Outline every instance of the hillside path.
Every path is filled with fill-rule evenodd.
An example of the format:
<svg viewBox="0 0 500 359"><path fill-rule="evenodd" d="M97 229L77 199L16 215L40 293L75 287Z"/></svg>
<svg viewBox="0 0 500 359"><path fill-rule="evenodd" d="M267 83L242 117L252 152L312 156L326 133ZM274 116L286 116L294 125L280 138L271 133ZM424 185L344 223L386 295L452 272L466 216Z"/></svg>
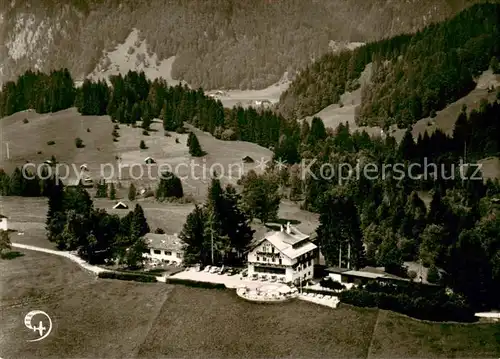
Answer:
<svg viewBox="0 0 500 359"><path fill-rule="evenodd" d="M67 251L63 251L53 250L45 248L29 245L18 243L11 243L12 248L17 248L36 251L61 256L67 258L76 263L81 267L86 270L91 272L96 275L102 272L111 272L111 270L106 269L96 266L90 264L85 261L76 255L72 253ZM166 276L158 276L156 278L158 282L166 282Z"/></svg>
<svg viewBox="0 0 500 359"><path fill-rule="evenodd" d="M53 250L45 248L29 245L18 243L11 243L12 247L17 248L36 251L60 256L65 257L78 264L84 269L89 271L97 275L102 272L109 272L109 270L92 265L91 265L80 258L76 255L72 253L67 251L63 251Z"/></svg>

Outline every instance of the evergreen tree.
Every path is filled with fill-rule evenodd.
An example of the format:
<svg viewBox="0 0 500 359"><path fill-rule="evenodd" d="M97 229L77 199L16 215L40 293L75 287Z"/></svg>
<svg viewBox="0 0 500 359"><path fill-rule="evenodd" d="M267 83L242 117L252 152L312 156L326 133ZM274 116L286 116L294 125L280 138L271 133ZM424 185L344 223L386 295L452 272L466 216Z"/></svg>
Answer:
<svg viewBox="0 0 500 359"><path fill-rule="evenodd" d="M0 258L3 258L5 255L7 251L11 249L11 243L8 231L0 230Z"/></svg>
<svg viewBox="0 0 500 359"><path fill-rule="evenodd" d="M127 248L125 257L125 261L128 267L133 269L138 268L142 266L143 257L143 253L147 253L149 249L146 243L144 238L137 238L131 246Z"/></svg>
<svg viewBox="0 0 500 359"><path fill-rule="evenodd" d="M337 265L346 267L348 263L355 268L362 268L365 264L365 257L357 210L352 200L348 197L341 193L337 193L329 195L323 203L320 213L320 224L316 231L320 242L320 248L327 262L331 265ZM351 258L348 258L349 246L350 250ZM342 260L339 264L339 256Z"/></svg>
<svg viewBox="0 0 500 359"><path fill-rule="evenodd" d="M166 199L173 198L181 198L184 196L182 183L180 179L173 173L167 171L161 174L160 179L155 195L156 199L161 201Z"/></svg>
<svg viewBox="0 0 500 359"><path fill-rule="evenodd" d="M129 188L128 197L129 201L134 201L136 197L137 192L135 187L133 183L131 183Z"/></svg>
<svg viewBox="0 0 500 359"><path fill-rule="evenodd" d="M405 277L407 273L404 273L403 262L403 256L401 251L398 245L399 240L398 236L391 231L391 229L386 229L383 240L379 248L377 256L377 261L378 265L383 266L386 272L396 275Z"/></svg>
<svg viewBox="0 0 500 359"><path fill-rule="evenodd" d="M184 262L188 265L197 263L208 264L210 261L210 253L208 245L207 247L206 228L207 216L204 210L200 207L196 205L195 208L188 216L179 237L183 243Z"/></svg>
<svg viewBox="0 0 500 359"><path fill-rule="evenodd" d="M320 118L316 117L315 116L312 120L309 133L308 136L307 143L312 146L317 146L318 142L322 141L322 140L326 139L327 136L326 129L323 122Z"/></svg>
<svg viewBox="0 0 500 359"><path fill-rule="evenodd" d="M414 148L415 146L413 138L410 127L405 133L405 134L400 144L399 143L398 153L401 159L410 160L414 159Z"/></svg>
<svg viewBox="0 0 500 359"><path fill-rule="evenodd" d="M116 191L114 183L110 183L109 190L109 199L114 200L116 200Z"/></svg>
<svg viewBox="0 0 500 359"><path fill-rule="evenodd" d="M97 185L97 189L95 197L98 198L106 198L107 196L107 186L104 179L101 179Z"/></svg>
<svg viewBox="0 0 500 359"><path fill-rule="evenodd" d="M237 192L235 188L231 186L227 186L223 194L224 209L221 215L223 227L223 233L228 236L232 248L240 255L244 253L248 248L253 238L254 231L251 227L251 222L249 216L240 208L242 203L242 197Z"/></svg>
<svg viewBox="0 0 500 359"><path fill-rule="evenodd" d="M430 266L427 273L427 281L430 283L436 284L439 283L440 279L440 275L438 270L436 266L434 264Z"/></svg>
<svg viewBox="0 0 500 359"><path fill-rule="evenodd" d="M131 223L131 230L130 234L131 238L136 239L141 237L150 232L150 229L145 216L144 212L142 208L139 204L136 204L133 213Z"/></svg>
<svg viewBox="0 0 500 359"><path fill-rule="evenodd" d="M190 132L188 139L189 152L191 156L196 157L201 157L205 155L206 154L202 149L197 137L194 133Z"/></svg>
<svg viewBox="0 0 500 359"><path fill-rule="evenodd" d="M277 179L265 174L261 175L257 175L251 170L243 180L243 186L242 199L247 213L251 215L252 218L257 218L264 224L271 220L277 219L279 207L281 199L279 193L279 188Z"/></svg>
<svg viewBox="0 0 500 359"><path fill-rule="evenodd" d="M46 225L49 226L54 217L57 212L61 212L63 208L64 188L60 182L56 182L56 184L52 187L48 197L48 212L47 214Z"/></svg>

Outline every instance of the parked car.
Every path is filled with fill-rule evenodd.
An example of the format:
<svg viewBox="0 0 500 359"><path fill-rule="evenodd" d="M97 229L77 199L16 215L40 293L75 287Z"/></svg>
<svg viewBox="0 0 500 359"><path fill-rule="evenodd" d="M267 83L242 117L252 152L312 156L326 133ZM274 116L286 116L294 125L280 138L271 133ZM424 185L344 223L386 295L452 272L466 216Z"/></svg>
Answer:
<svg viewBox="0 0 500 359"><path fill-rule="evenodd" d="M220 270L220 268L214 266L209 270L209 274L210 273L214 274L219 272Z"/></svg>
<svg viewBox="0 0 500 359"><path fill-rule="evenodd" d="M203 270L203 272L209 272L211 270L211 266L210 265L206 266Z"/></svg>
<svg viewBox="0 0 500 359"><path fill-rule="evenodd" d="M248 275L248 270L246 269L241 272L242 277L247 277Z"/></svg>
<svg viewBox="0 0 500 359"><path fill-rule="evenodd" d="M238 273L237 272L235 269L229 268L226 272L227 275L229 276L233 276Z"/></svg>
<svg viewBox="0 0 500 359"><path fill-rule="evenodd" d="M270 281L272 282L276 282L277 281L277 277L274 275L272 276L271 277Z"/></svg>

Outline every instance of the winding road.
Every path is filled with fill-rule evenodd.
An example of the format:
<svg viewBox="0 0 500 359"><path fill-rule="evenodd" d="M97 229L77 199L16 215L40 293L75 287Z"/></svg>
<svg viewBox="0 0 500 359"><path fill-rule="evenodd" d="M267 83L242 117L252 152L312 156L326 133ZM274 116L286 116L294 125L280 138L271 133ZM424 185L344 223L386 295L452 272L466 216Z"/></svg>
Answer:
<svg viewBox="0 0 500 359"><path fill-rule="evenodd" d="M63 251L53 250L45 248L29 245L18 243L13 243L10 245L14 248L17 248L35 251L56 255L61 256L67 258L76 263L81 267L86 270L91 272L96 275L102 272L111 272L110 270L95 266L88 263L76 255L72 253L67 251ZM157 281L165 282L165 277L156 277Z"/></svg>

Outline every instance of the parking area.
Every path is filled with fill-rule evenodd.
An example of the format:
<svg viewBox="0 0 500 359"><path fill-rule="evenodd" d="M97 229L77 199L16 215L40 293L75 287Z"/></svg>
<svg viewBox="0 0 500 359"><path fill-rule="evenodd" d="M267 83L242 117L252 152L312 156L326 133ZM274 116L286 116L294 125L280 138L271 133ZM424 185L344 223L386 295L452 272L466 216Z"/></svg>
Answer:
<svg viewBox="0 0 500 359"><path fill-rule="evenodd" d="M246 270L234 269L233 268L224 270L225 268L208 266L201 270L197 267L192 267L171 276L171 278L185 279L204 282L224 284L228 288L236 288L242 285L250 287L258 286L262 285L262 282L256 281L251 279L246 276Z"/></svg>

